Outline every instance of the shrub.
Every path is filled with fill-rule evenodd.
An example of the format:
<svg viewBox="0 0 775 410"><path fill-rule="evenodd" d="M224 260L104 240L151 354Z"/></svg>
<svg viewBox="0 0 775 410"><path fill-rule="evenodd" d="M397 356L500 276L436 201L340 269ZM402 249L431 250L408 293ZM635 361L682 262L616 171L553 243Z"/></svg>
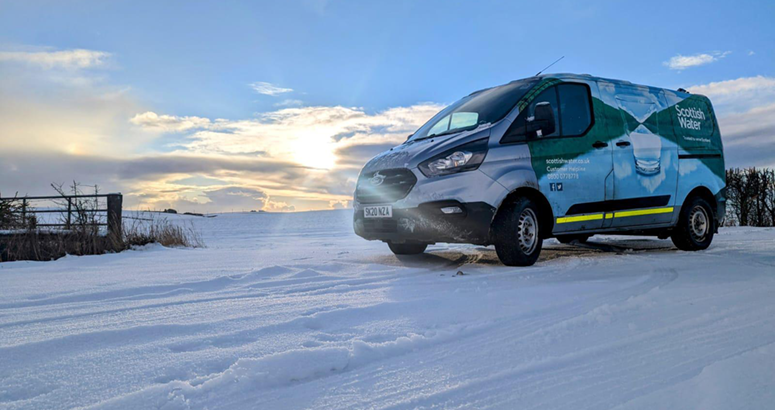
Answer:
<svg viewBox="0 0 775 410"><path fill-rule="evenodd" d="M6 230L11 229L17 229L23 225L21 218L21 205L16 199L16 195L12 198L8 198L5 200L0 200L0 229Z"/></svg>
<svg viewBox="0 0 775 410"><path fill-rule="evenodd" d="M775 226L775 169L759 169L755 168L739 169L728 169L726 173L727 185L727 225L764 226Z"/></svg>

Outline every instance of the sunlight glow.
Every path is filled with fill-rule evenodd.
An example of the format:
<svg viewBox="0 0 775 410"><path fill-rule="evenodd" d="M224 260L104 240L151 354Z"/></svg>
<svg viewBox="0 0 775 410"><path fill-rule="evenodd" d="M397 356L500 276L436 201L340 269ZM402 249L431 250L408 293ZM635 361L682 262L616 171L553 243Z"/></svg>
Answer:
<svg viewBox="0 0 775 410"><path fill-rule="evenodd" d="M336 165L335 144L330 138L323 136L303 138L297 139L291 143L292 154L293 160L301 165L321 169L331 169Z"/></svg>

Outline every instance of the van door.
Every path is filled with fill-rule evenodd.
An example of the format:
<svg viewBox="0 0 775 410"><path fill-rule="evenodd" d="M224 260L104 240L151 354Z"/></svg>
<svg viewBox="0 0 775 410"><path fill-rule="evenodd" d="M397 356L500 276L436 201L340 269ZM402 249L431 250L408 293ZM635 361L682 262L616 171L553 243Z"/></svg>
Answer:
<svg viewBox="0 0 775 410"><path fill-rule="evenodd" d="M554 110L556 125L554 133L527 139L517 133L507 132L501 143L519 142L527 140L530 151L532 165L540 190L550 202L555 218L554 234L602 228L603 218L601 213L586 210L583 204L602 203L611 198L606 197L606 179L612 172L613 165L610 145L601 134L604 124L596 111L600 107L598 90L595 82L564 82L546 87L515 120L509 131L524 129L525 119L533 116L537 103L549 103Z"/></svg>
<svg viewBox="0 0 775 410"><path fill-rule="evenodd" d="M665 223L672 221L677 181L677 149L672 137L672 125L667 109L667 102L663 91L646 87L626 85L617 85L615 97L624 129L623 134L612 141L614 173L614 200L609 206L611 213L607 215L611 227L621 227Z"/></svg>

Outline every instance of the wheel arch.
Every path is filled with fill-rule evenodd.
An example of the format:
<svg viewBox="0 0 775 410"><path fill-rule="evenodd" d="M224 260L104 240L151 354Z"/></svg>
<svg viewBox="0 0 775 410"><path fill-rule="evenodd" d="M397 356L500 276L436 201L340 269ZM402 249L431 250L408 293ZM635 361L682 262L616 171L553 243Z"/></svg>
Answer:
<svg viewBox="0 0 775 410"><path fill-rule="evenodd" d="M718 221L717 209L716 204L716 199L714 195L711 190L707 187L700 185L691 190L686 196L681 206L681 210L682 212L688 203L693 197L697 196L707 201L710 206L713 213L714 220Z"/></svg>
<svg viewBox="0 0 775 410"><path fill-rule="evenodd" d="M548 238L554 236L552 235L554 224L554 215L551 205L546 197L538 190L531 187L523 186L512 191L502 200L497 209L490 227L490 238L493 234L493 227L497 225L502 217L508 210L510 205L518 198L528 198L537 204L539 208L539 230L541 238Z"/></svg>

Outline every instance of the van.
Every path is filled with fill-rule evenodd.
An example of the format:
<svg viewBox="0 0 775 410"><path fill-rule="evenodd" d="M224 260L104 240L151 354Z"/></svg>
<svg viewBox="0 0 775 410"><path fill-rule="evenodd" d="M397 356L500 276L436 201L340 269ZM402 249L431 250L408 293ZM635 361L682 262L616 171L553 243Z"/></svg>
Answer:
<svg viewBox="0 0 775 410"><path fill-rule="evenodd" d="M718 124L709 98L679 90L675 91L586 75L554 74L527 78L472 93L442 110L400 145L374 157L361 170L354 195L354 232L365 239L385 241L393 253L401 255L423 253L428 245L439 242L493 245L500 260L507 266L527 266L536 263L544 239L555 237L562 243L583 242L595 234L625 234L670 237L678 249L692 251L707 249L725 214L725 172L723 150Z"/></svg>

